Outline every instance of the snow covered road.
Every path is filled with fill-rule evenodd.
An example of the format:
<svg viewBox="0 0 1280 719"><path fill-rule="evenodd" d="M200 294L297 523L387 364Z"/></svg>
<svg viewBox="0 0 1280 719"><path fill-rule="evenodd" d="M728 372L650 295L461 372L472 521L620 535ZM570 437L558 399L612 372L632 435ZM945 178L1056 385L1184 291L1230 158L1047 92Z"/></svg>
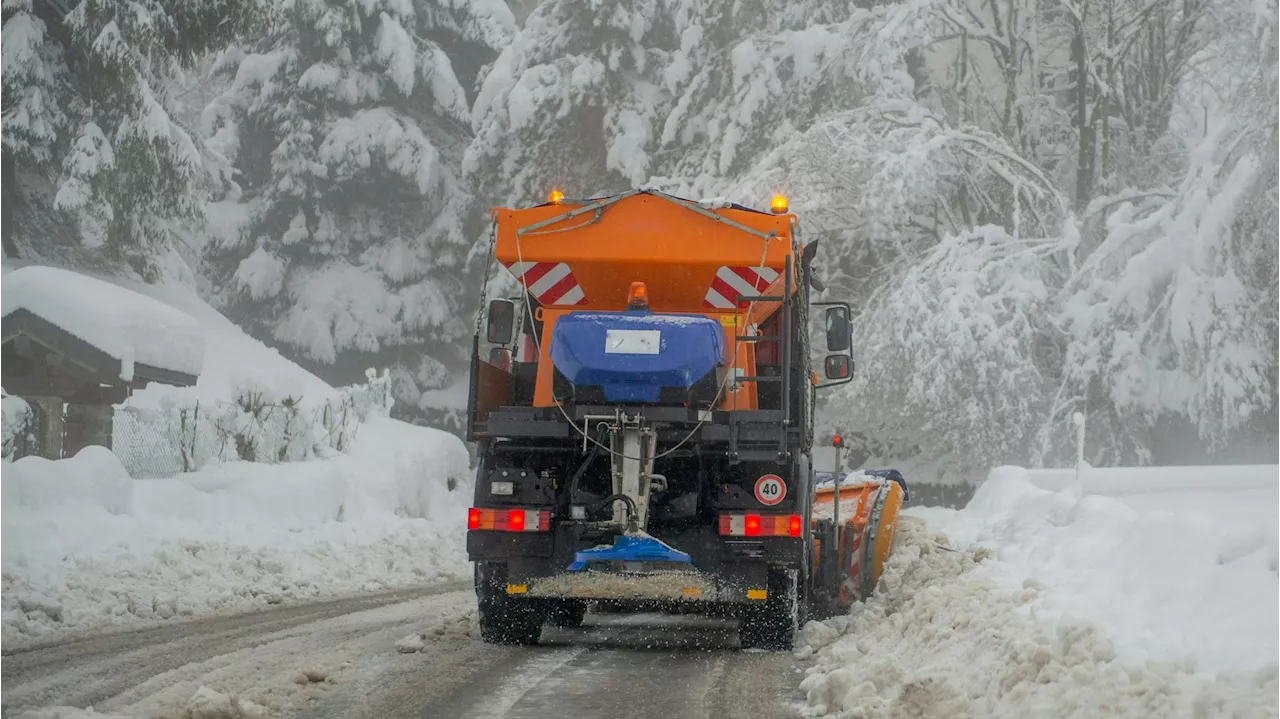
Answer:
<svg viewBox="0 0 1280 719"><path fill-rule="evenodd" d="M322 711L304 715L316 719L346 716L399 718L422 717L549 719L564 717L630 717L651 719L778 719L798 716L796 688L802 675L790 653L738 652L736 622L698 616L646 615L588 615L581 629L545 629L538 647L469 646L439 664L404 670L392 689L357 713Z"/></svg>
<svg viewBox="0 0 1280 719"><path fill-rule="evenodd" d="M92 637L61 641L5 653L2 664L4 715L19 717L24 710L52 705L84 707L92 704L98 711L143 716L177 716L201 686L254 702L274 713L290 713L316 702L345 682L358 682L381 674L383 660L398 660L394 642L411 629L463 625L475 604L470 582L456 582L423 589L379 593L238 615L201 619L137 630L108 632ZM466 631L440 632L439 639L466 637ZM309 671L321 681L301 683L294 681Z"/></svg>
<svg viewBox="0 0 1280 719"><path fill-rule="evenodd" d="M222 697L227 711L198 716L225 719L263 715L329 719L353 717L504 717L511 719L572 716L781 718L797 716L799 671L790 653L737 652L736 624L729 620L663 615L589 615L581 629L545 629L539 647L484 646L475 636L473 592L455 583L419 591L389 593L112 634L27 649L5 656L3 666L5 716L23 717L26 710L53 705L86 707L114 716L183 717L204 697ZM418 634L420 651L409 653L397 650L406 633ZM31 711L27 716L59 716Z"/></svg>

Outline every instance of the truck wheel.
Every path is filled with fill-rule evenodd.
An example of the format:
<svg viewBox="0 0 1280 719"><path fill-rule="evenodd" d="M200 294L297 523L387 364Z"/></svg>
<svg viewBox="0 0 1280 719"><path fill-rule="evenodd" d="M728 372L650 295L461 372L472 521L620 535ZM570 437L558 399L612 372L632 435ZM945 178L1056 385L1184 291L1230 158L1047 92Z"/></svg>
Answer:
<svg viewBox="0 0 1280 719"><path fill-rule="evenodd" d="M548 617L549 621L557 627L570 628L576 628L582 625L587 608L586 602L582 600L563 600L556 602L551 606Z"/></svg>
<svg viewBox="0 0 1280 719"><path fill-rule="evenodd" d="M535 644L538 640L545 614L539 605L529 599L509 596L506 590L506 566L498 563L477 563L475 571L475 586L478 604L478 622L482 641L495 644Z"/></svg>
<svg viewBox="0 0 1280 719"><path fill-rule="evenodd" d="M764 602L751 604L744 607L739 626L740 645L743 649L756 648L775 650L791 650L801 621L801 600L798 589L798 571L794 569L770 569L768 576L767 589L769 594Z"/></svg>

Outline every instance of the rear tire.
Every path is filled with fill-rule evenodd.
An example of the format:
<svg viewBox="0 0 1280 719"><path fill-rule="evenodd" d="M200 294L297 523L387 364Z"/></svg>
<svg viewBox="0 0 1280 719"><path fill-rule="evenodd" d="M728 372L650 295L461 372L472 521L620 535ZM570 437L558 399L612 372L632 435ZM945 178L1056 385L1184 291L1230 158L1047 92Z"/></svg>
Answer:
<svg viewBox="0 0 1280 719"><path fill-rule="evenodd" d="M506 590L506 565L498 563L477 563L475 569L475 588L478 605L478 622L482 641L494 644L533 644L538 641L544 619L544 609L537 603L526 598L510 596Z"/></svg>
<svg viewBox="0 0 1280 719"><path fill-rule="evenodd" d="M768 574L767 597L763 602L749 604L743 608L739 626L740 645L744 649L754 648L791 651L802 619L801 602L799 591L798 571L794 569L770 569Z"/></svg>

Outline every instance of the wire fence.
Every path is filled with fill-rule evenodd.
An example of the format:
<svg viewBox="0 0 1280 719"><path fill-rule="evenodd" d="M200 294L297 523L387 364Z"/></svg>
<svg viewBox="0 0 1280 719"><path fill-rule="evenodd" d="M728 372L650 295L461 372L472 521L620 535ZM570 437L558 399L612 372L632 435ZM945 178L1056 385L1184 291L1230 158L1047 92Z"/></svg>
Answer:
<svg viewBox="0 0 1280 719"><path fill-rule="evenodd" d="M138 478L172 477L180 473L195 471L213 462L239 460L270 464L308 460L332 451L347 452L359 427L373 412L388 413L392 404L388 374L377 375L370 369L367 383L340 389L337 395L317 405L305 403L300 399L271 397L267 391L243 391L235 402L194 403L184 406L152 410L126 406L116 408L112 434L113 450L131 476Z"/></svg>

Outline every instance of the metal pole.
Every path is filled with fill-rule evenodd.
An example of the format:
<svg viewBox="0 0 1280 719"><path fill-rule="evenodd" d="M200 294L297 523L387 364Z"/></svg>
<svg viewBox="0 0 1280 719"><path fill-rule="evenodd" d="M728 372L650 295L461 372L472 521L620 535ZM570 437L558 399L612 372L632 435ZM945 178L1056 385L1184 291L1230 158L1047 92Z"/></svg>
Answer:
<svg viewBox="0 0 1280 719"><path fill-rule="evenodd" d="M835 491L833 505L833 520L836 528L837 548L837 568L843 566L840 561L843 547L843 538L839 520L841 478L842 470L841 453L843 444L840 435L836 434L833 443L835 447L835 460L834 483Z"/></svg>

